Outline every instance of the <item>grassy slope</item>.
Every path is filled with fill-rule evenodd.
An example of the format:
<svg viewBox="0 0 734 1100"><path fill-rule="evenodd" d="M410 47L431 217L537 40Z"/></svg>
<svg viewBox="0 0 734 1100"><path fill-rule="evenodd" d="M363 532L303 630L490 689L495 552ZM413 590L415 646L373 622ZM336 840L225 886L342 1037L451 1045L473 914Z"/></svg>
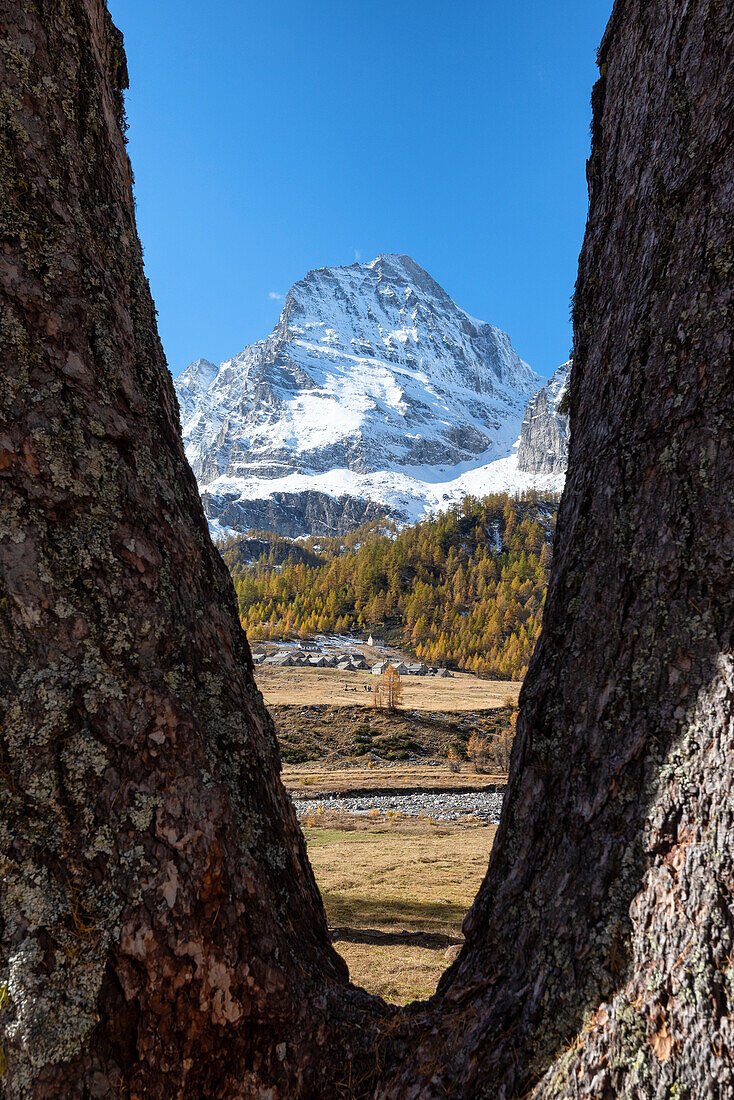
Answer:
<svg viewBox="0 0 734 1100"><path fill-rule="evenodd" d="M301 708L271 707L283 758L288 764L296 764L310 760L328 759L336 754L358 760L375 754L384 760L405 760L418 757L435 760L444 759L451 745L462 754L472 733L486 735L508 728L513 708L470 714L399 712L391 713L355 708Z"/></svg>
<svg viewBox="0 0 734 1100"><path fill-rule="evenodd" d="M449 824L434 824L423 820L365 824L350 830L330 827L326 818L324 827L306 824L305 831L310 859L323 897L330 927L347 925L359 929L442 933L459 940L463 920L485 873L496 827L492 826L471 827ZM448 962L445 945L431 948L402 944L379 945L356 943L340 939L335 945L349 965L352 981L396 1004L429 997Z"/></svg>
<svg viewBox="0 0 734 1100"><path fill-rule="evenodd" d="M291 704L300 706L328 704L338 706L372 707L371 691L377 679L368 672L341 672L335 669L277 668L257 666L255 670L256 681L268 707ZM500 707L510 700L516 702L522 682L484 680L470 674L458 673L448 678L402 676L402 708L429 711L473 711Z"/></svg>

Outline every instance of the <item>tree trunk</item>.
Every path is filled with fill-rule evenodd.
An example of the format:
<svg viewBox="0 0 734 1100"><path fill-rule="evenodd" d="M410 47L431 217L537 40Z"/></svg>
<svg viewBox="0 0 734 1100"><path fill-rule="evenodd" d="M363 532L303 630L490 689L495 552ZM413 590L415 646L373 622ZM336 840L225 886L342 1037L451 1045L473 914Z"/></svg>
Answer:
<svg viewBox="0 0 734 1100"><path fill-rule="evenodd" d="M3 33L1 138L4 248L0 278L4 354L0 420L0 471L3 489L0 818L2 980L7 983L4 1053L7 1096L250 1096L266 1081L286 1096L316 1090L318 1075L349 1076L351 1019L367 995L346 993L347 969L330 945L324 913L295 817L281 785L273 726L257 689L229 575L209 537L195 482L183 455L175 396L161 349L134 222L131 176L121 128L126 71L122 43L101 0L2 1L0 11ZM324 1058L321 1046L330 1014L342 1048Z"/></svg>
<svg viewBox="0 0 734 1100"><path fill-rule="evenodd" d="M332 947L300 832L279 780L273 727L257 692L229 578L211 542L180 440L175 400L157 335L134 222L130 172L121 131L125 54L102 0L0 1L4 41L0 114L4 247L0 272L4 357L0 433L3 516L0 677L0 883L5 1089L7 1097L419 1097L734 1097L732 755L733 496L731 330L731 220L732 14L724 0L617 0L601 50L589 167L590 211L576 294L569 473L561 510L543 634L523 690L507 800L486 880L466 921L467 943L430 1003L397 1010L352 988Z"/></svg>
<svg viewBox="0 0 734 1100"><path fill-rule="evenodd" d="M593 91L593 147L588 166L590 209L575 298L569 471L559 517L543 631L522 692L507 800L485 881L465 924L467 943L429 1012L406 1025L406 1050L427 1035L417 1061L428 1068L420 1079L413 1061L397 1068L380 1095L410 1095L408 1081L422 1081L416 1095L523 1096L535 1085L534 1097L734 1097L733 833L734 733L732 726L734 591L734 381L731 340L734 74L734 15L726 2L618 0L599 53L601 78Z"/></svg>

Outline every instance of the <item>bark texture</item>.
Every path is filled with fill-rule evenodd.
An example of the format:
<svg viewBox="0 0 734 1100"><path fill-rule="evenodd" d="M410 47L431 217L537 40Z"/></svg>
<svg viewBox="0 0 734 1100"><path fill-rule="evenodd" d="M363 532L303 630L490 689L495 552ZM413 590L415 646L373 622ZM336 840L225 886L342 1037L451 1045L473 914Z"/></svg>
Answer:
<svg viewBox="0 0 734 1100"><path fill-rule="evenodd" d="M266 1082L284 1096L320 1090L310 1064L327 1064L330 1079L349 1074L349 1039L323 1059L319 1044L333 991L347 985L346 967L330 946L323 910L293 813L282 791L274 729L253 682L250 657L227 571L210 540L194 480L183 455L175 397L158 338L134 220L131 176L121 127L126 70L122 43L101 0L2 1L0 7L2 235L0 298L3 350L0 416L0 482L2 486L2 591L0 595L0 840L2 981L7 984L2 1085L7 1096L251 1096ZM332 1015L348 1025L351 1000L346 995Z"/></svg>
<svg viewBox="0 0 734 1100"><path fill-rule="evenodd" d="M3 248L0 264L4 372L0 394L0 482L3 493L0 612L0 914L4 1092L9 1098L67 1096L320 1098L571 1097L679 1100L733 1096L733 631L734 391L731 366L733 15L724 0L617 0L601 50L589 166L590 211L576 294L570 455L544 630L523 691L507 801L486 880L466 921L467 943L431 1002L397 1011L349 986L344 966L333 952L301 836L279 780L274 732L256 689L229 579L213 547L180 442L175 400L158 339L134 224L131 180L121 129L125 57L102 0L1 0L0 156Z"/></svg>
<svg viewBox="0 0 734 1100"><path fill-rule="evenodd" d="M569 468L560 513L543 632L523 689L507 801L485 882L466 921L467 945L458 962L443 979L429 1018L419 1012L407 1033L426 1069L412 1094L407 1085L414 1066L399 1069L380 1095L431 1096L516 1096L614 1098L734 1097L734 965L732 961L734 865L734 731L732 724L734 593L734 376L732 362L734 14L728 3L618 0L599 53L601 78L593 92L593 149L588 165L590 209L575 298Z"/></svg>

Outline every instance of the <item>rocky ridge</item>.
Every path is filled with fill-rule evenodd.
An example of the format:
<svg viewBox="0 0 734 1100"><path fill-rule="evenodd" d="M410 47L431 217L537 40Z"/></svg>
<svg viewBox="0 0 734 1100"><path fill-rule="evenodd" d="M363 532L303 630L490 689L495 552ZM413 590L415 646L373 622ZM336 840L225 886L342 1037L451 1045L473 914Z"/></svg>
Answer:
<svg viewBox="0 0 734 1100"><path fill-rule="evenodd" d="M522 423L517 459L518 470L534 474L565 474L568 456L569 422L564 400L568 390L572 361L568 360L557 369L547 384L534 395L528 403Z"/></svg>

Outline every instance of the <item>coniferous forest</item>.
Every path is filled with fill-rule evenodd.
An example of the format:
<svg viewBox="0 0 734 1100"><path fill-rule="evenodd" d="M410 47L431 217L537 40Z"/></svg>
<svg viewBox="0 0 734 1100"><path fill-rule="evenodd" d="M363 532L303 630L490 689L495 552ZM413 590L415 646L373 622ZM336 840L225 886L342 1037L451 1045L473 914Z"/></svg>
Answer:
<svg viewBox="0 0 734 1100"><path fill-rule="evenodd" d="M242 624L252 641L303 638L322 632L350 633L369 630L425 661L500 679L523 679L540 630L550 563L558 495L529 492L519 497L497 494L480 499L468 497L445 513L401 529L389 521L375 520L342 537L314 537L294 542L266 532L252 533L250 537L230 537L219 546L233 577Z"/></svg>

